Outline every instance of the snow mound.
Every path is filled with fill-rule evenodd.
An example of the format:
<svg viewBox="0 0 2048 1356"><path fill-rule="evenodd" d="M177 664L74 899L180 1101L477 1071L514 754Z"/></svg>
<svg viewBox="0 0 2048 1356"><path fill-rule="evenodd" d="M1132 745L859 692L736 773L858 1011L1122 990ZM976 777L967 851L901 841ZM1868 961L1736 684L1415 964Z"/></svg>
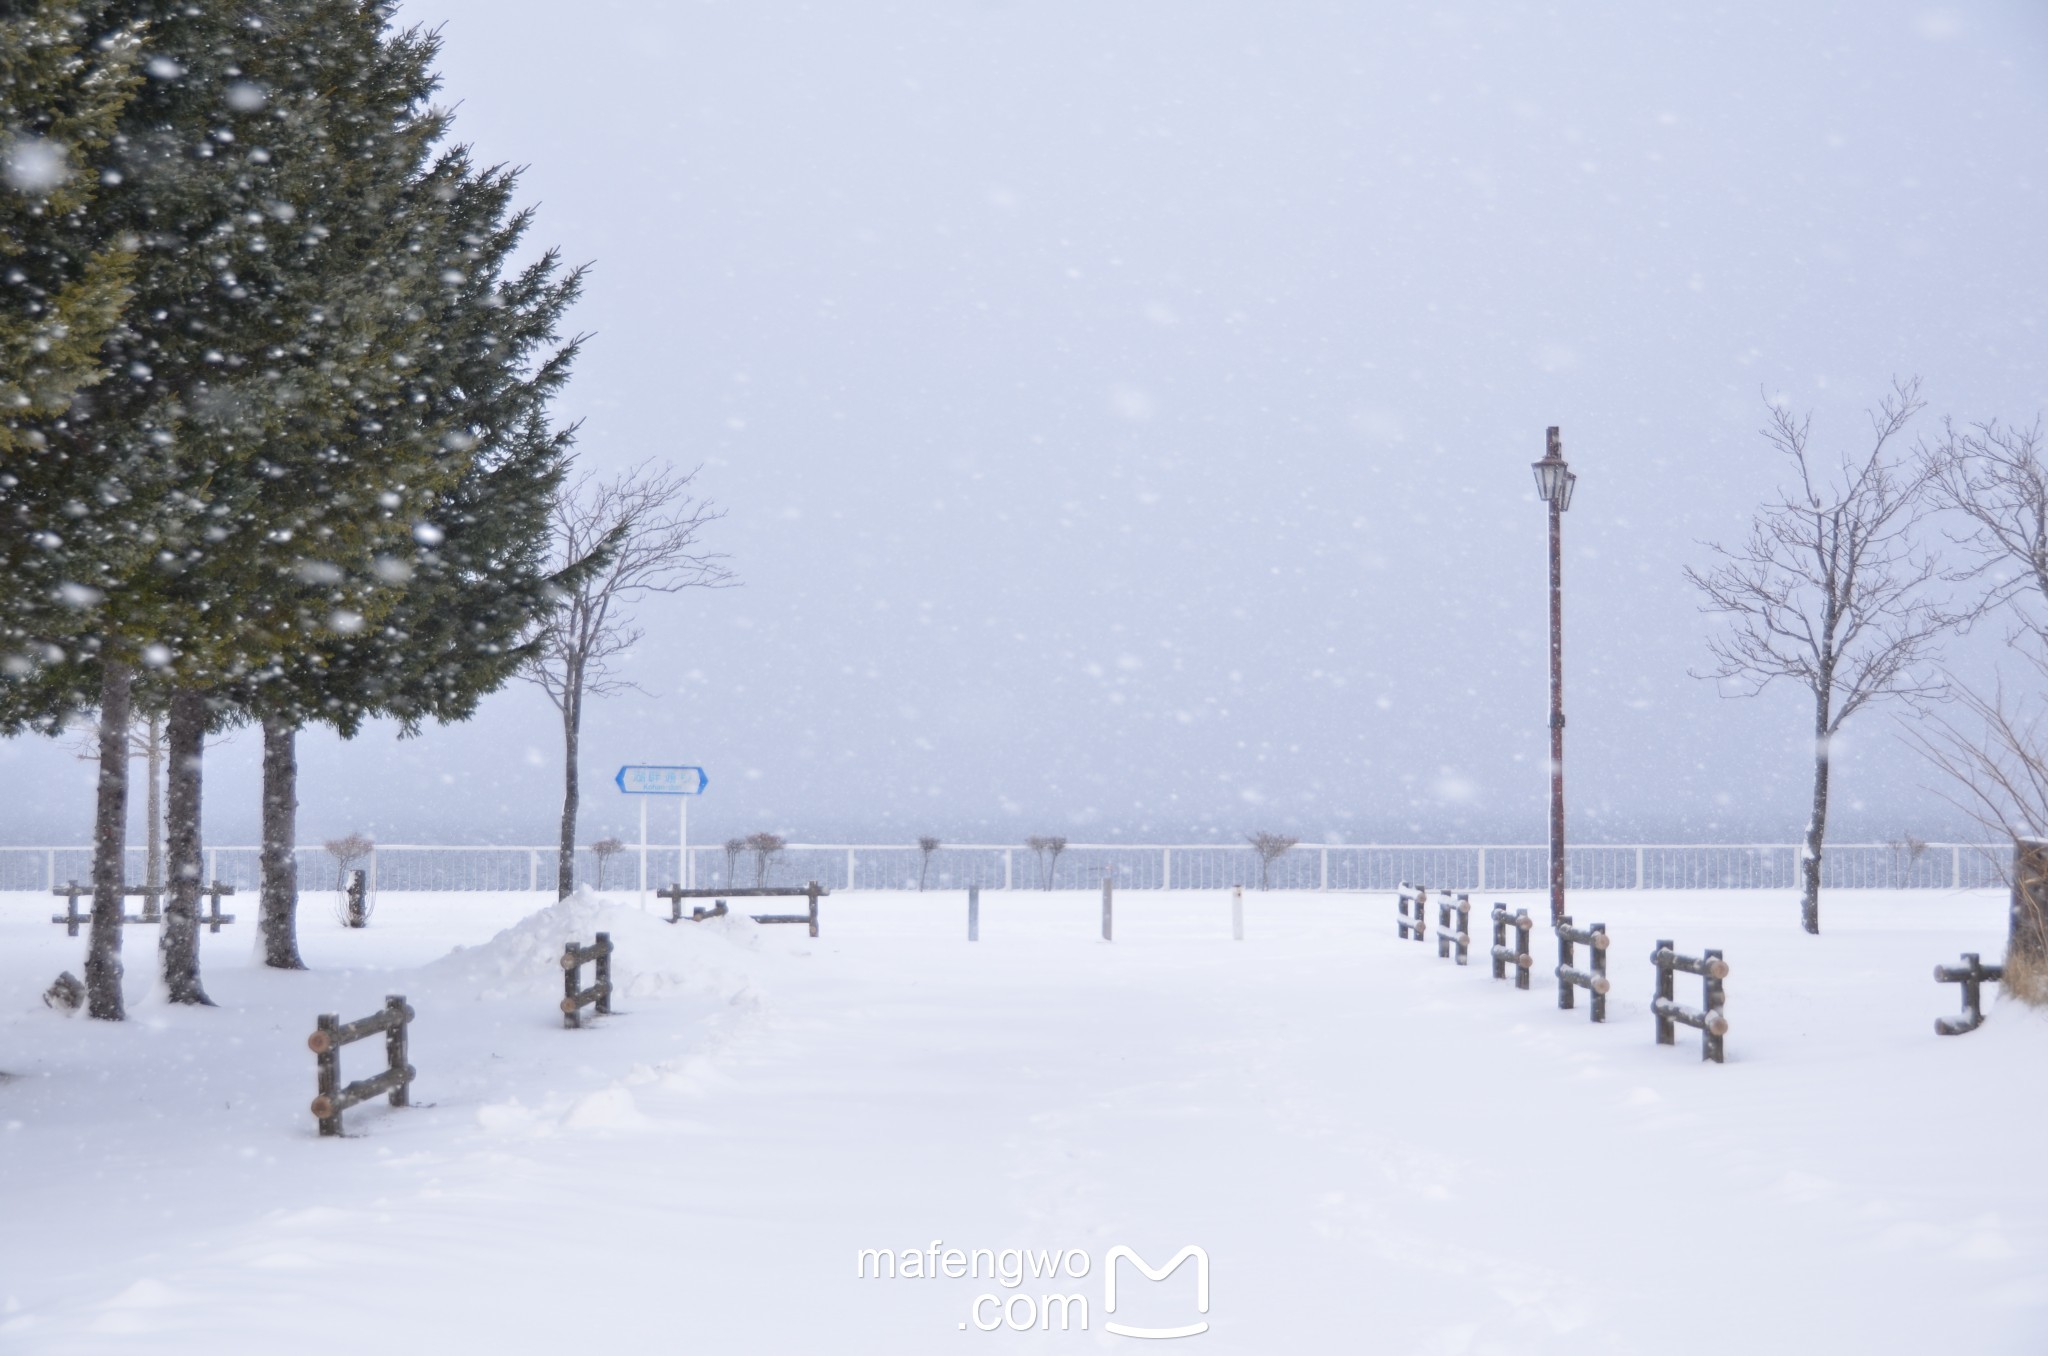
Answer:
<svg viewBox="0 0 2048 1356"><path fill-rule="evenodd" d="M424 969L431 984L484 1002L561 994L561 959L565 944L589 945L599 931L609 934L614 948L611 965L615 1004L686 995L735 1000L760 993L766 981L804 951L808 938L799 928L764 928L739 911L706 922L669 924L663 916L602 898L582 887L572 895L529 915L480 946L459 948ZM583 983L592 983L592 970L585 968Z"/></svg>

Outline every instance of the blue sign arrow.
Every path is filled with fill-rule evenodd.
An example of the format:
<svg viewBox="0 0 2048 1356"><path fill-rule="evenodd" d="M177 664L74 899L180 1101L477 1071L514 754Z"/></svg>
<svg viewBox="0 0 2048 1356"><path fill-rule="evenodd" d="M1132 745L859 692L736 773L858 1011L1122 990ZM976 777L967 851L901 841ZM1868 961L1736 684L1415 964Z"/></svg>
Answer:
<svg viewBox="0 0 2048 1356"><path fill-rule="evenodd" d="M701 795L708 785L708 777L700 766L667 766L625 765L618 770L615 780L621 792L631 795Z"/></svg>

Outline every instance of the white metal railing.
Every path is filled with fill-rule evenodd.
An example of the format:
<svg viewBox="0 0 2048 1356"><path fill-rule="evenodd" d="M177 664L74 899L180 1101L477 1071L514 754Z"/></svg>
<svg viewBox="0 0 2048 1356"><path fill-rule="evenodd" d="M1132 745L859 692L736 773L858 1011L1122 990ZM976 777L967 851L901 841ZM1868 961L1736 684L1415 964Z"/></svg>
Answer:
<svg viewBox="0 0 2048 1356"><path fill-rule="evenodd" d="M700 886L757 884L778 884L815 880L833 890L981 887L985 889L1089 888L1113 872L1120 889L1209 889L1260 884L1260 859L1248 845L1072 844L1057 855L999 843L944 845L927 856L913 844L790 844L766 861L714 845L690 848L695 879ZM1456 890L1541 890L1548 886L1548 849L1540 845L1301 845L1270 863L1265 883L1290 890L1392 890L1405 881ZM1798 844L1587 844L1567 847L1567 885L1574 889L1797 889ZM369 873L371 888L398 891L541 891L553 888L558 852L555 847L383 844L357 865ZM2009 844L1830 844L1822 861L1825 888L1978 888L2004 885ZM89 881L91 852L86 846L0 847L0 890L47 890L73 879ZM207 876L247 890L259 883L258 849L250 845L207 848ZM302 892L341 886L339 864L320 847L300 847L297 858ZM603 865L603 885L631 889L641 878L640 848L631 844ZM677 847L650 846L645 857L646 882L657 887L679 879ZM600 884L600 863L585 849L575 855L578 884ZM131 881L140 882L146 869L142 849L130 848L126 859Z"/></svg>

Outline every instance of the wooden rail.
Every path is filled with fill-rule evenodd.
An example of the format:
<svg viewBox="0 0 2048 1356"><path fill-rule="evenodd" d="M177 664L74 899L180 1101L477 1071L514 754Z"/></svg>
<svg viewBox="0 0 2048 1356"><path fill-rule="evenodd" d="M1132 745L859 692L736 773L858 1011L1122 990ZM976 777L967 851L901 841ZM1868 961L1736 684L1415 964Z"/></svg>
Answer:
<svg viewBox="0 0 2048 1356"><path fill-rule="evenodd" d="M1584 929L1576 928L1567 914L1553 927L1558 943L1558 963L1554 973L1558 981L1558 1007L1565 1011L1575 1007L1575 989L1583 987L1591 993L1591 1021L1604 1022L1606 1014L1606 997L1611 987L1607 974L1607 953L1610 941L1603 923L1595 923ZM1589 972L1575 968L1575 945L1585 945L1591 950L1591 966Z"/></svg>
<svg viewBox="0 0 2048 1356"><path fill-rule="evenodd" d="M1671 940L1658 940L1651 959L1656 971L1656 993L1652 1003L1656 1026L1656 1043L1664 1045L1675 1045L1675 1023L1702 1030L1702 1060L1724 1063L1724 1036L1729 1027L1724 1011L1725 995L1723 982L1730 971L1719 949L1708 949L1699 957L1680 956ZM1674 985L1676 972L1692 973L1703 978L1703 1003L1700 1009L1687 1008L1675 1002Z"/></svg>
<svg viewBox="0 0 2048 1356"><path fill-rule="evenodd" d="M594 1005L596 1015L610 1015L612 990L610 968L613 946L607 932L596 932L594 944L586 947L566 942L560 964L564 972L564 996L560 1004L565 1029L579 1029L582 1024L580 1009ZM580 969L585 963L595 963L594 985L586 990L580 988Z"/></svg>
<svg viewBox="0 0 2048 1356"><path fill-rule="evenodd" d="M1526 909L1520 909L1510 916L1504 903L1495 903L1490 916L1494 930L1491 952L1493 978L1506 979L1508 967L1513 966L1516 988L1529 990L1534 958L1529 949L1533 922ZM1514 933L1513 944L1509 944L1508 934L1511 929Z"/></svg>
<svg viewBox="0 0 2048 1356"><path fill-rule="evenodd" d="M1454 896L1440 892L1438 904L1437 938L1439 949L1439 959L1455 956L1455 963L1459 966L1468 965L1470 900L1468 894L1460 893Z"/></svg>
<svg viewBox="0 0 2048 1356"><path fill-rule="evenodd" d="M384 1094L395 1108L409 1105L409 1088L417 1073L408 1061L408 1028L415 1015L402 995L388 995L383 1010L344 1025L336 1014L321 1014L316 1020L316 1030L306 1042L317 1058L318 1094L311 1104L312 1114L318 1119L320 1136L342 1136L342 1113L349 1108ZM340 1082L340 1048L381 1031L386 1035L387 1069L381 1074L343 1086Z"/></svg>
<svg viewBox="0 0 2048 1356"><path fill-rule="evenodd" d="M66 912L52 917L51 923L66 926L68 936L77 936L80 927L90 923L91 910L79 910L78 899L93 894L93 887L71 880L65 886L52 889L51 894L67 899ZM169 893L169 886L123 886L121 892L123 896L139 896L145 900L142 914L123 914L123 923L154 925L165 920L158 903L162 896ZM210 932L218 934L221 926L235 922L235 916L221 913L220 902L223 896L233 896L236 888L216 880L200 892L209 900L208 911L198 915L198 922L209 925Z"/></svg>
<svg viewBox="0 0 2048 1356"><path fill-rule="evenodd" d="M1942 983L1958 983L1961 987L1963 1013L1959 1017L1935 1019L1935 1031L1942 1035L1960 1035L1974 1030L1985 1021L1981 1006L1981 987L1984 982L2003 982L2003 966L1983 966L1978 953L1961 953L1962 965L1937 965L1934 970L1935 981Z"/></svg>
<svg viewBox="0 0 2048 1356"><path fill-rule="evenodd" d="M832 893L813 881L802 887L685 888L678 884L654 892L657 897L669 900L672 906L670 923L686 921L681 910L684 899L713 899L715 907L709 911L695 907L687 921L701 921L726 914L725 901L732 898L807 897L809 905L807 914L767 915L752 915L753 921L762 924L807 924L811 938L819 935L819 898Z"/></svg>

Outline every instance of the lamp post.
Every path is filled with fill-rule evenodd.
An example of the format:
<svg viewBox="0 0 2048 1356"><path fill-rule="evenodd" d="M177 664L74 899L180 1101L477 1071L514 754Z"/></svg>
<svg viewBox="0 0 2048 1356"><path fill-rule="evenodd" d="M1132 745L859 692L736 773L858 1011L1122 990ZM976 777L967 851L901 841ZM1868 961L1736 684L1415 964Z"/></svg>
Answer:
<svg viewBox="0 0 2048 1356"><path fill-rule="evenodd" d="M1561 515L1568 508L1577 479L1563 459L1559 427L1547 428L1546 455L1533 465L1539 496L1548 506L1549 528L1549 559L1551 740L1550 873L1551 911L1554 924L1565 916L1565 830L1563 780L1564 717L1562 691Z"/></svg>

